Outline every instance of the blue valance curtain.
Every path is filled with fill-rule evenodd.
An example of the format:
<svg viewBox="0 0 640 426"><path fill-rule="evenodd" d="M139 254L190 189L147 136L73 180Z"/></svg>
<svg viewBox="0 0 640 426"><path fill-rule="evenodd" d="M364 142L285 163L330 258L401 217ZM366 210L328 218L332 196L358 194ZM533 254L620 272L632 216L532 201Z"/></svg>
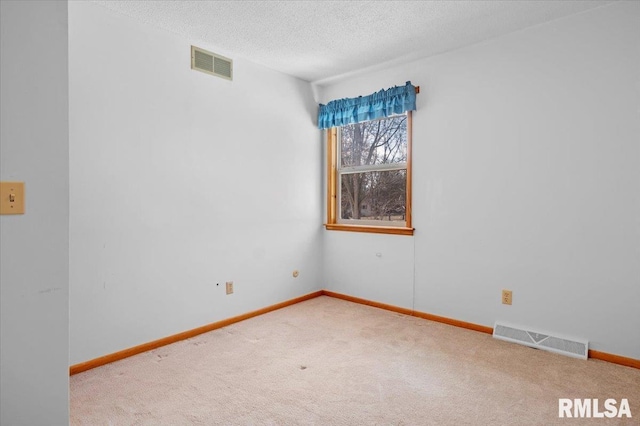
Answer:
<svg viewBox="0 0 640 426"><path fill-rule="evenodd" d="M403 113L407 111L412 111L416 109L416 90L409 80L405 86L398 86L385 90L380 91L367 96L362 96L355 98L348 98L331 101L326 105L320 104L318 119L318 128L324 129L361 122Z"/></svg>

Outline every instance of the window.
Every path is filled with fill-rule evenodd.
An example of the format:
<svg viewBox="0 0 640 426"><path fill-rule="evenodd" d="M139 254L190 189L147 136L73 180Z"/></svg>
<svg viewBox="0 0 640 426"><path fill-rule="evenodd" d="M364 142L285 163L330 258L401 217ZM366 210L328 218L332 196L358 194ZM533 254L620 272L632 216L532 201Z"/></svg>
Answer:
<svg viewBox="0 0 640 426"><path fill-rule="evenodd" d="M327 129L328 160L327 229L338 230L412 235L411 216L411 110L403 114Z"/></svg>

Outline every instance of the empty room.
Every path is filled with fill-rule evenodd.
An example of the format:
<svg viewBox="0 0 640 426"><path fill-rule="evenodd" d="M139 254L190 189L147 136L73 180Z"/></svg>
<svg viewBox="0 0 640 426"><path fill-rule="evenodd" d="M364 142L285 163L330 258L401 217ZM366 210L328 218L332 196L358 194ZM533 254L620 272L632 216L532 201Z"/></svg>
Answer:
<svg viewBox="0 0 640 426"><path fill-rule="evenodd" d="M0 150L0 425L503 425L638 424L640 413L640 1L24 1L0 0L1 131Z"/></svg>

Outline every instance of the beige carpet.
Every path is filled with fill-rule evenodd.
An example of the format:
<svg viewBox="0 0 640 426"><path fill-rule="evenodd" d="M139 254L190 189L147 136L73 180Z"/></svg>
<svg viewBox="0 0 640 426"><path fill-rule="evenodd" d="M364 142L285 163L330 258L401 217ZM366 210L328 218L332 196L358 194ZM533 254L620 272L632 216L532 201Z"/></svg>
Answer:
<svg viewBox="0 0 640 426"><path fill-rule="evenodd" d="M259 425L521 425L640 424L640 370L593 360L583 361L495 340L488 335L323 296L71 377L71 425ZM633 419L558 419L558 398L629 399Z"/></svg>

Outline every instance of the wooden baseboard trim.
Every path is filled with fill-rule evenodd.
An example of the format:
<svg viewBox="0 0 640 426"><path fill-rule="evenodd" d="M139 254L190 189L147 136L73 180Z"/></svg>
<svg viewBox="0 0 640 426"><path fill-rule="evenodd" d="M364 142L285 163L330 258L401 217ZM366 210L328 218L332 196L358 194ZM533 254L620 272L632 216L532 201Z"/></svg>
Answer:
<svg viewBox="0 0 640 426"><path fill-rule="evenodd" d="M323 290L322 294L328 296L382 309L407 315L455 326L485 333L492 334L494 328L481 325L453 319L400 307L372 301L326 290Z"/></svg>
<svg viewBox="0 0 640 426"><path fill-rule="evenodd" d="M636 359L608 353L594 350L588 350L588 357L591 358L609 362L633 368L640 369L640 359Z"/></svg>
<svg viewBox="0 0 640 426"><path fill-rule="evenodd" d="M70 375L76 374L151 350L183 340L208 332L254 317L289 306L311 299L321 296L324 292L321 290L263 308L193 329L139 345L81 363L70 366Z"/></svg>
<svg viewBox="0 0 640 426"><path fill-rule="evenodd" d="M489 334L493 334L493 328L486 326L468 322L458 320L427 313L420 312L418 311L414 311L413 316L458 327Z"/></svg>
<svg viewBox="0 0 640 426"><path fill-rule="evenodd" d="M321 290L237 316L223 320L190 330L123 350L84 362L70 366L70 375L76 374L148 351L183 340L239 322L254 317L289 306L323 295L407 315L481 332L491 334L494 330L490 327L449 318L373 301L327 290ZM640 360L590 349L588 357L633 368L640 369Z"/></svg>
<svg viewBox="0 0 640 426"><path fill-rule="evenodd" d="M399 313L407 315L413 315L413 310L396 306L373 301L343 294L327 290L323 290L322 294L327 296L344 300L356 303L374 307Z"/></svg>
<svg viewBox="0 0 640 426"><path fill-rule="evenodd" d="M323 290L322 294L328 296L345 300L390 311L421 318L454 326L464 328L489 334L493 334L493 328L481 325L421 312L382 303L376 302L331 291ZM588 357L633 368L640 369L640 360L599 351L588 350Z"/></svg>

